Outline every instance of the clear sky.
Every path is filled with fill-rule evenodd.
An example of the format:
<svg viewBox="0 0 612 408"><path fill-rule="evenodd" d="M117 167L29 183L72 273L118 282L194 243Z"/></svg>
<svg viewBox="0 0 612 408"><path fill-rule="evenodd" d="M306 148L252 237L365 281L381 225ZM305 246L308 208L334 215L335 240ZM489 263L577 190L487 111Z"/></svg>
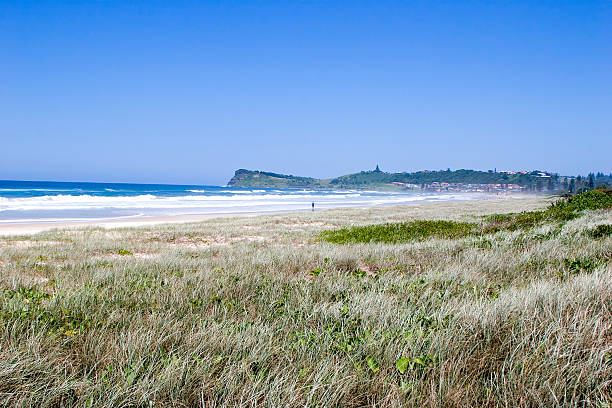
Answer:
<svg viewBox="0 0 612 408"><path fill-rule="evenodd" d="M542 169L567 174L612 170L612 3L608 1L314 1L0 1L0 179L10 179L225 184L237 167L328 178L373 167L378 163L384 171L409 171L425 169Z"/></svg>

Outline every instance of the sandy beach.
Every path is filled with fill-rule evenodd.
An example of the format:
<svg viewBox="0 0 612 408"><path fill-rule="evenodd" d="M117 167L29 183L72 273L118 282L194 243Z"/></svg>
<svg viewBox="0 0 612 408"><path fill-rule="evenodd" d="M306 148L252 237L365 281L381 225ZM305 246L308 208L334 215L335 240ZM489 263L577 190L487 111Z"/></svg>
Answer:
<svg viewBox="0 0 612 408"><path fill-rule="evenodd" d="M145 217L137 219L119 220L86 221L70 222L40 222L0 224L0 236L8 236L33 234L45 231L93 227L100 227L109 229L148 226L163 224L176 224L207 221L208 220L218 218L241 217L251 217L259 214L225 214L217 215L185 215L173 216Z"/></svg>

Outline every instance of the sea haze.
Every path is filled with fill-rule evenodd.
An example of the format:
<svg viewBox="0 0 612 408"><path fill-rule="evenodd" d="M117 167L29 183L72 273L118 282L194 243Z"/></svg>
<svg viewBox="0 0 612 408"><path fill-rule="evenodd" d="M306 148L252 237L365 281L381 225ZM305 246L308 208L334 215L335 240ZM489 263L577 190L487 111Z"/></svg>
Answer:
<svg viewBox="0 0 612 408"><path fill-rule="evenodd" d="M158 216L248 213L294 211L310 211L313 201L317 209L446 201L470 200L483 197L479 194L453 194L410 192L390 192L347 190L276 189L251 189L188 185L61 182L25 181L0 181L0 224L36 222L111 220Z"/></svg>

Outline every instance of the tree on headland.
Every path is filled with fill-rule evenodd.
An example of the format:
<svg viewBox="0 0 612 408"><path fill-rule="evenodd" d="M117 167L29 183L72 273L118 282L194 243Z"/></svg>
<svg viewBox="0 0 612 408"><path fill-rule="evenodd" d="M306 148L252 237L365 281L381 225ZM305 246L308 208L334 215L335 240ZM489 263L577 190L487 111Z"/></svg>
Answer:
<svg viewBox="0 0 612 408"><path fill-rule="evenodd" d="M594 175L593 173L589 173L588 178L587 185L587 187L589 190L593 190L595 188Z"/></svg>

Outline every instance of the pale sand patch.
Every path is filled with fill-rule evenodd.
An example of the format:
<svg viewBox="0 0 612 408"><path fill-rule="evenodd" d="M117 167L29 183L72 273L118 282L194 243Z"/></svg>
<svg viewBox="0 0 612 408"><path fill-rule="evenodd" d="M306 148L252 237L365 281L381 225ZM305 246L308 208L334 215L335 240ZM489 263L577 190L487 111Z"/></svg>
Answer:
<svg viewBox="0 0 612 408"><path fill-rule="evenodd" d="M121 232L115 231L108 231L104 233L104 237L110 239L119 239L123 237L123 235Z"/></svg>
<svg viewBox="0 0 612 408"><path fill-rule="evenodd" d="M220 235L216 236L207 236L204 240L196 241L185 239L180 239L170 243L169 245L182 248L199 249L208 247L212 245L223 246L231 245L242 241L253 242L271 242L271 239L258 235L247 235L236 237L226 237Z"/></svg>
<svg viewBox="0 0 612 408"><path fill-rule="evenodd" d="M282 223L274 224L275 227L279 227L284 229L293 230L303 230L309 227L320 227L328 225L330 225L323 222L296 222L294 223Z"/></svg>
<svg viewBox="0 0 612 408"><path fill-rule="evenodd" d="M173 247L185 248L192 249L197 249L206 248L210 246L213 239L209 237L202 239L195 240L184 237L181 237L171 242L166 243Z"/></svg>
<svg viewBox="0 0 612 408"><path fill-rule="evenodd" d="M62 244L62 241L42 241L20 240L14 241L0 241L0 247L12 247L21 249L28 248L36 246L57 245Z"/></svg>
<svg viewBox="0 0 612 408"><path fill-rule="evenodd" d="M296 242L291 244L291 247L298 249L308 247L313 246L316 244L313 242Z"/></svg>
<svg viewBox="0 0 612 408"><path fill-rule="evenodd" d="M173 243L169 245L175 246L181 248L195 250L209 247L211 243L207 243L201 242L203 243L188 242L185 242L181 243Z"/></svg>
<svg viewBox="0 0 612 408"><path fill-rule="evenodd" d="M377 269L363 263L361 263L357 268L365 272L367 276L373 277L376 276Z"/></svg>
<svg viewBox="0 0 612 408"><path fill-rule="evenodd" d="M29 276L29 282L30 280L31 284L36 285L45 283L49 281L49 278L42 276Z"/></svg>
<svg viewBox="0 0 612 408"><path fill-rule="evenodd" d="M141 259L150 259L155 258L161 255L157 253L135 252L129 255L111 254L100 256L94 257L94 259L101 260L107 260L111 259L112 260L132 258Z"/></svg>
<svg viewBox="0 0 612 408"><path fill-rule="evenodd" d="M241 237L234 239L234 242L245 241L257 242L261 242L270 241L270 239L266 237L262 236L252 235L251 236L247 236Z"/></svg>
<svg viewBox="0 0 612 408"><path fill-rule="evenodd" d="M156 253L146 253L136 252L138 253L133 253L133 255L132 256L138 259L150 259L155 258L160 256L160 254Z"/></svg>
<svg viewBox="0 0 612 408"><path fill-rule="evenodd" d="M270 238L258 235L244 235L246 236L224 238L226 237L217 237L214 242L219 245L229 245L237 243L246 241L247 242L257 242L261 243L266 242L273 242Z"/></svg>

